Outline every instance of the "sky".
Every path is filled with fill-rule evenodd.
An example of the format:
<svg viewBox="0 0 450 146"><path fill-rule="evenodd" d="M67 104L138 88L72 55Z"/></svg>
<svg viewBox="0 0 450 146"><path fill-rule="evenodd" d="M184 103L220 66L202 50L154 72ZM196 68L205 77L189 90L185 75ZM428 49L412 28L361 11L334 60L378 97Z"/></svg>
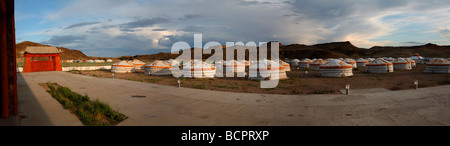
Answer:
<svg viewBox="0 0 450 146"><path fill-rule="evenodd" d="M223 45L227 42L258 42L279 41L284 44L302 44L311 45L320 43L349 41L357 47L368 48L375 46L411 46L432 43L440 45L450 45L450 3L443 0L316 0L169 0L15 0L16 34L17 42L29 41L80 50L89 56L110 57L151 54L162 52L169 52L175 42L184 41L193 46L194 34L202 34L203 43L215 41Z"/></svg>

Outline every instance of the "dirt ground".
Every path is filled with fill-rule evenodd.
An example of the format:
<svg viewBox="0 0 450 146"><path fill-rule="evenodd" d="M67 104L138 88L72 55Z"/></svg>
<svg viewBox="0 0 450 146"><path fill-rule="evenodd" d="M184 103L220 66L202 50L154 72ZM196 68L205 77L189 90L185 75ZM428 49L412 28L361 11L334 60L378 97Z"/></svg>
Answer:
<svg viewBox="0 0 450 146"><path fill-rule="evenodd" d="M260 81L250 80L246 78L218 78L204 79L182 78L181 82L181 86L191 88L211 90L236 92L253 93L278 94L340 94L339 90L345 89L345 84L349 83L351 89L384 88L392 90L414 89L415 85L413 84L414 80L419 80L419 87L429 87L450 84L450 74L433 74L423 73L425 69L425 64L417 64L417 67L412 70L406 71L398 71L396 70L392 73L381 73L383 74L365 73L365 67L355 69L353 72L354 76L342 78L327 78L318 76L318 71L308 71L308 74L305 74L305 70L293 68L291 68L292 71L286 73L289 79L281 80L276 88L270 89L264 89L260 88ZM143 70L139 70L135 73L121 74L117 73L114 74L116 78L159 84L171 86L178 86L177 79L172 76L149 76L145 75ZM103 78L112 78L112 73L109 71L72 71L72 73L86 75Z"/></svg>

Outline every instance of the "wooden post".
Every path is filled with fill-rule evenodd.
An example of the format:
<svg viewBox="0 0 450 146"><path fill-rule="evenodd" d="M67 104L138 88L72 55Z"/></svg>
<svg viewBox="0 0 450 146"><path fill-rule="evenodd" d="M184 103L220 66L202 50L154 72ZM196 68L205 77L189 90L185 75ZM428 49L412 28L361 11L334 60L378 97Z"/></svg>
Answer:
<svg viewBox="0 0 450 146"><path fill-rule="evenodd" d="M0 118L9 118L10 115L17 115L17 84L16 79L17 75L16 70L16 52L15 43L14 4L14 0L2 0L0 3L0 97Z"/></svg>

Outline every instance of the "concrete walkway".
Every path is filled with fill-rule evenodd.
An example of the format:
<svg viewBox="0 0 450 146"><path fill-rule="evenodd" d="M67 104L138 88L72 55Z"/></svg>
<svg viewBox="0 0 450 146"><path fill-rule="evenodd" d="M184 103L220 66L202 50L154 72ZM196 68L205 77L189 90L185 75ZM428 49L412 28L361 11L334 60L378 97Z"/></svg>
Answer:
<svg viewBox="0 0 450 146"><path fill-rule="evenodd" d="M75 115L64 109L62 105L58 102L37 83L32 80L24 78L23 74L18 74L17 79L18 94L19 114L19 125L22 126L81 126L83 125L79 119Z"/></svg>
<svg viewBox="0 0 450 146"><path fill-rule="evenodd" d="M390 91L379 89L352 90L353 95L282 95L238 93L182 88L117 79L104 79L62 72L40 72L34 73L19 74L19 85L19 104L22 115L30 118L21 121L22 125L80 125L75 116L66 111L40 87L37 83L55 82L81 94L87 94L91 97L109 103L114 108L129 117L118 125L198 125L202 126L213 125L237 125L241 126L252 125L450 125L450 85L413 90ZM31 90L27 91L27 85Z"/></svg>

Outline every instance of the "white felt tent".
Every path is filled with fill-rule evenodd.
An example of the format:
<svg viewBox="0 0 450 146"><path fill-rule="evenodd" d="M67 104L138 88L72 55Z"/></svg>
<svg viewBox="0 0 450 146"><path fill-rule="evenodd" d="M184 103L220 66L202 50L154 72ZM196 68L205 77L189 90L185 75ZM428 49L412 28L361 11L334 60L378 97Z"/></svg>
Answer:
<svg viewBox="0 0 450 146"><path fill-rule="evenodd" d="M414 55L410 57L411 59L415 61L415 62L419 64L423 64L424 63L423 59L425 59L417 53L414 54Z"/></svg>
<svg viewBox="0 0 450 146"><path fill-rule="evenodd" d="M353 68L357 68L357 64L355 60L350 58L346 58L344 61L345 63L350 64L351 64Z"/></svg>
<svg viewBox="0 0 450 146"><path fill-rule="evenodd" d="M408 61L411 62L411 67L416 67L416 63L413 59L409 58L404 58Z"/></svg>
<svg viewBox="0 0 450 146"><path fill-rule="evenodd" d="M249 68L249 77L251 79L267 79L265 78L272 79L286 79L288 78L286 74L285 67L284 67L277 62L272 61L264 59L260 61L252 64L251 64ZM252 72L258 73L256 74L256 78L254 75L253 78L250 74Z"/></svg>
<svg viewBox="0 0 450 146"><path fill-rule="evenodd" d="M234 77L237 77L237 74L243 74L245 75L245 64L235 60L230 60L232 61L224 61L223 64L223 69L224 73L223 75L225 78L227 73L231 73L231 71L234 75L236 72L236 76L235 74Z"/></svg>
<svg viewBox="0 0 450 146"><path fill-rule="evenodd" d="M324 64L321 65L319 69L319 75L323 77L340 77L353 76L352 70L353 66L342 61L337 59L333 59Z"/></svg>
<svg viewBox="0 0 450 146"><path fill-rule="evenodd" d="M375 60L366 64L366 72L373 73L384 73L393 72L393 63L392 63L381 58L379 58Z"/></svg>
<svg viewBox="0 0 450 146"><path fill-rule="evenodd" d="M133 64L126 63L128 62L126 61L121 61L116 63L111 66L111 72L116 73L126 73L135 72L135 69Z"/></svg>
<svg viewBox="0 0 450 146"><path fill-rule="evenodd" d="M195 61L190 61L186 63L183 64L183 66L182 73L184 77L201 78L213 78L216 72L216 68L211 64L209 64L205 62L197 60L193 60Z"/></svg>
<svg viewBox="0 0 450 146"><path fill-rule="evenodd" d="M146 65L145 66L145 74L148 75L172 75L171 68L171 64L169 64L163 61L160 60L156 60L158 61L155 61Z"/></svg>
<svg viewBox="0 0 450 146"><path fill-rule="evenodd" d="M294 59L290 61L290 65L293 66L297 67L299 62L301 61L298 59Z"/></svg>
<svg viewBox="0 0 450 146"><path fill-rule="evenodd" d="M285 71L291 71L290 64L287 63L281 60L279 61L281 66L285 67Z"/></svg>
<svg viewBox="0 0 450 146"><path fill-rule="evenodd" d="M147 65L143 62L137 59L132 60L134 61L128 62L134 65L135 67L135 69L144 69L144 66Z"/></svg>
<svg viewBox="0 0 450 146"><path fill-rule="evenodd" d="M442 58L433 58L430 62L426 64L425 74L426 73L450 73L450 62Z"/></svg>
<svg viewBox="0 0 450 146"><path fill-rule="evenodd" d="M410 70L412 69L411 64L412 63L403 58L397 58L392 61L394 69L395 70Z"/></svg>
<svg viewBox="0 0 450 146"><path fill-rule="evenodd" d="M320 69L320 65L325 64L327 61L320 59L318 59L313 62L309 64L311 70L318 71Z"/></svg>
<svg viewBox="0 0 450 146"><path fill-rule="evenodd" d="M298 67L303 68L309 68L309 64L313 62L309 59L307 58L306 58L304 59L298 63Z"/></svg>
<svg viewBox="0 0 450 146"><path fill-rule="evenodd" d="M365 67L368 62L369 64L369 61L365 59L361 58L360 58L356 60L357 66L358 67Z"/></svg>

